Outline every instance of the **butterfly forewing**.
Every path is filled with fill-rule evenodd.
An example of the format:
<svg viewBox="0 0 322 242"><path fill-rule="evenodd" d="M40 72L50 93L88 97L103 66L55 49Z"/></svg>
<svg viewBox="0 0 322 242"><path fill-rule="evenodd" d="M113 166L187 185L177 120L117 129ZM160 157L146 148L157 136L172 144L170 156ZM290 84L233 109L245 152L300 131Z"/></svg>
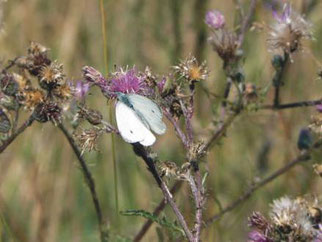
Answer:
<svg viewBox="0 0 322 242"><path fill-rule="evenodd" d="M135 111L122 102L118 101L115 108L116 120L119 132L124 140L129 143L133 143L140 142L142 145L147 146L152 145L155 141L155 137L152 133L143 123L140 118L136 115Z"/></svg>
<svg viewBox="0 0 322 242"><path fill-rule="evenodd" d="M140 117L144 123L148 125L155 133L159 134L163 134L166 130L166 126L162 120L162 112L158 105L149 99L143 96L135 94L128 94L128 98L133 107L135 111Z"/></svg>

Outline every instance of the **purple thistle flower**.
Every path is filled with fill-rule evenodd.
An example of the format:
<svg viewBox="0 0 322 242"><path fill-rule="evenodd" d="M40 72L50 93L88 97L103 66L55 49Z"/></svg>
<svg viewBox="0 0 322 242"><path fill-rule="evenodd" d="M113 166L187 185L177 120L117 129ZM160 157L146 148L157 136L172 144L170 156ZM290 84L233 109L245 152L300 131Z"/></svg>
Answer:
<svg viewBox="0 0 322 242"><path fill-rule="evenodd" d="M163 91L166 81L166 78L164 77L163 76L162 80L157 83L157 86L160 93Z"/></svg>
<svg viewBox="0 0 322 242"><path fill-rule="evenodd" d="M120 67L116 72L112 73L110 79L105 79L101 73L92 67L86 66L83 69L83 74L85 78L89 85L93 84L99 86L103 94L108 98L115 97L117 92L126 93L135 93L147 96L153 95L153 89L149 87L145 80L146 79L145 75L139 74L135 68L127 69L124 70Z"/></svg>
<svg viewBox="0 0 322 242"><path fill-rule="evenodd" d="M212 10L214 11L209 11L206 13L205 20L206 24L210 27L216 30L219 29L223 28L225 24L225 18L220 11L216 10Z"/></svg>
<svg viewBox="0 0 322 242"><path fill-rule="evenodd" d="M320 113L322 113L322 104L319 104L315 106L317 111Z"/></svg>
<svg viewBox="0 0 322 242"><path fill-rule="evenodd" d="M77 81L75 89L75 97L78 97L76 98L81 99L85 97L90 88L90 84L88 83L86 83L82 81Z"/></svg>
<svg viewBox="0 0 322 242"><path fill-rule="evenodd" d="M271 242L271 240L265 236L265 235L260 232L256 230L251 231L248 235L248 242Z"/></svg>
<svg viewBox="0 0 322 242"><path fill-rule="evenodd" d="M317 234L314 239L313 242L322 242L322 224L320 223L319 225Z"/></svg>
<svg viewBox="0 0 322 242"><path fill-rule="evenodd" d="M290 4L288 3L286 3L283 8L283 10L281 14L278 14L276 10L273 10L273 15L274 19L275 19L280 23L284 23L289 24L291 21L291 13L292 9Z"/></svg>
<svg viewBox="0 0 322 242"><path fill-rule="evenodd" d="M108 89L112 94L117 92L126 93L145 93L147 86L145 82L143 77L139 76L135 68L130 69L125 71L122 69L119 71L113 74L112 78L109 81L109 85Z"/></svg>
<svg viewBox="0 0 322 242"><path fill-rule="evenodd" d="M269 47L270 51L279 51L281 50L286 53L290 54L298 50L302 49L302 40L306 39L309 40L313 39L312 26L309 22L305 20L303 16L299 13L292 9L290 3L285 3L281 14L278 14L274 9L273 14L273 18L275 19L275 23L270 26L270 30L268 40Z"/></svg>
<svg viewBox="0 0 322 242"><path fill-rule="evenodd" d="M108 82L101 73L92 67L86 66L81 70L83 70L83 74L87 82L92 83L100 87L103 93L107 92L108 90Z"/></svg>

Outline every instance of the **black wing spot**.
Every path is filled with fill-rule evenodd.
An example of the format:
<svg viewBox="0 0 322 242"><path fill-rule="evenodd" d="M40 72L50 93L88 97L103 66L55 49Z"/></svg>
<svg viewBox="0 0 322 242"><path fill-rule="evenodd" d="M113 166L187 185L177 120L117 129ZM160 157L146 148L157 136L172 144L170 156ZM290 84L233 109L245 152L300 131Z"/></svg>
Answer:
<svg viewBox="0 0 322 242"><path fill-rule="evenodd" d="M130 133L133 134L133 132L134 131L130 130Z"/></svg>
<svg viewBox="0 0 322 242"><path fill-rule="evenodd" d="M154 112L156 111L152 110L151 109L152 113L156 113Z"/></svg>

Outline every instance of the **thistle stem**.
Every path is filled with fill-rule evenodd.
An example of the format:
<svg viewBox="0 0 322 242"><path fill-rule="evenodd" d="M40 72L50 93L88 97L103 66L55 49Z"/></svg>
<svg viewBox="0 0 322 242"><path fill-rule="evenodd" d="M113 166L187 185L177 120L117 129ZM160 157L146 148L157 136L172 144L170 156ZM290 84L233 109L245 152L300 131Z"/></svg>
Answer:
<svg viewBox="0 0 322 242"><path fill-rule="evenodd" d="M32 115L16 130L18 131L15 132L9 137L4 141L0 147L0 155L15 139L16 138L28 127L33 123L34 119Z"/></svg>
<svg viewBox="0 0 322 242"><path fill-rule="evenodd" d="M95 209L99 225L100 235L101 241L104 242L108 241L108 236L109 238L108 232L104 225L103 217L99 200L97 195L95 183L94 179L88 167L87 166L86 162L81 154L81 152L75 142L73 138L66 128L62 125L64 124L59 124L58 126L59 128L63 133L67 139L75 154L79 162L80 167L84 177L86 185L87 185L90 191L92 199Z"/></svg>
<svg viewBox="0 0 322 242"><path fill-rule="evenodd" d="M190 242L194 241L194 237L189 229L185 220L183 216L179 210L173 199L173 197L164 181L161 179L158 173L154 164L154 160L150 157L144 147L138 143L133 143L135 144L132 144L135 154L143 159L148 167L149 170L153 176L158 185L162 191L164 196L174 212L178 220L184 231L187 238Z"/></svg>
<svg viewBox="0 0 322 242"><path fill-rule="evenodd" d="M206 222L206 226L207 226L221 218L226 213L231 211L245 201L250 198L252 194L260 188L264 186L277 178L285 173L298 164L304 161L306 161L310 159L310 154L312 150L319 148L322 146L322 141L321 139L315 143L310 150L305 151L305 152L297 157L296 158L279 169L266 178L254 184L237 199L224 208L223 210L216 214L210 217Z"/></svg>

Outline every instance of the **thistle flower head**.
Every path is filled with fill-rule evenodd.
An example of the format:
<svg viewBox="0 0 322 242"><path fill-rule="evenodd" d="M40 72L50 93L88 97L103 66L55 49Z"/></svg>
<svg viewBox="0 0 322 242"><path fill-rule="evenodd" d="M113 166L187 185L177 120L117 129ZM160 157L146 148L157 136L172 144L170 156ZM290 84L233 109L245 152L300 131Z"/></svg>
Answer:
<svg viewBox="0 0 322 242"><path fill-rule="evenodd" d="M97 143L98 139L101 135L103 130L96 127L95 127L91 129L85 129L78 133L75 133L74 135L77 141L79 146L81 147L82 153L83 154L86 150L90 151L95 150L97 150Z"/></svg>
<svg viewBox="0 0 322 242"><path fill-rule="evenodd" d="M70 83L64 83L64 84L57 86L54 90L53 88L53 93L55 96L64 100L69 99L73 95L72 91L72 87L71 87Z"/></svg>
<svg viewBox="0 0 322 242"><path fill-rule="evenodd" d="M289 3L286 3L281 14L279 14L275 11L273 11L273 15L275 22L270 28L271 32L270 30L268 41L270 51L277 51L281 50L285 53L291 54L291 53L301 49L303 39L313 39L312 35L311 24L304 19L301 15L292 9Z"/></svg>
<svg viewBox="0 0 322 242"><path fill-rule="evenodd" d="M322 213L317 198L313 196L306 196L293 199L286 196L273 201L271 205L270 220L267 219L259 213L253 213L249 220L249 226L253 229L249 234L249 241L319 241L322 232L321 225Z"/></svg>
<svg viewBox="0 0 322 242"><path fill-rule="evenodd" d="M209 11L207 12L205 17L205 21L207 25L215 30L219 29L224 27L225 23L225 18L220 11L216 10L212 10L214 11Z"/></svg>
<svg viewBox="0 0 322 242"><path fill-rule="evenodd" d="M167 80L164 76L157 84L158 89L160 93L162 93L165 87L165 85Z"/></svg>
<svg viewBox="0 0 322 242"><path fill-rule="evenodd" d="M47 90L51 90L56 87L62 84L64 80L65 76L63 72L63 65L56 62L52 62L51 64L47 66L43 66L40 71L39 76L39 82L41 87Z"/></svg>
<svg viewBox="0 0 322 242"><path fill-rule="evenodd" d="M138 74L137 70L134 68L129 69L125 69L119 68L119 70L113 73L110 79L109 80L109 91L112 93L120 92L123 93L143 93L147 87L143 77L139 75Z"/></svg>
<svg viewBox="0 0 322 242"><path fill-rule="evenodd" d="M40 44L36 42L31 42L30 46L28 49L28 53L27 57L23 57L18 59L18 66L28 69L28 70L32 75L37 76L43 67L46 66L50 65L51 61L48 57L48 49Z"/></svg>
<svg viewBox="0 0 322 242"><path fill-rule="evenodd" d="M250 232L249 232L248 236L248 240L246 241L251 242L272 242L272 240L271 240L264 235L264 234L259 231L255 230L254 230Z"/></svg>
<svg viewBox="0 0 322 242"><path fill-rule="evenodd" d="M322 104L319 104L315 106L317 111L320 113L322 113Z"/></svg>
<svg viewBox="0 0 322 242"><path fill-rule="evenodd" d="M28 55L36 57L41 55L46 56L48 52L49 49L39 43L32 41L30 44L29 48L28 49Z"/></svg>
<svg viewBox="0 0 322 242"><path fill-rule="evenodd" d="M33 89L31 90L25 90L22 94L22 98L21 103L25 105L26 108L30 110L34 110L40 103L44 102L45 98L45 95L43 91L38 89Z"/></svg>
<svg viewBox="0 0 322 242"><path fill-rule="evenodd" d="M62 114L61 116L62 110L58 105L57 103L48 101L49 102L44 102L37 105L33 113L34 118L39 122L43 123L49 121L51 121L56 125L61 122Z"/></svg>
<svg viewBox="0 0 322 242"><path fill-rule="evenodd" d="M315 106L317 112L314 113L311 117L311 122L309 126L308 127L312 132L318 135L322 135L322 104L319 104Z"/></svg>
<svg viewBox="0 0 322 242"><path fill-rule="evenodd" d="M108 82L101 73L94 68L93 67L85 66L82 70L86 81L89 83L96 85L101 89L103 93L105 93L107 92L109 88L108 86Z"/></svg>
<svg viewBox="0 0 322 242"><path fill-rule="evenodd" d="M271 211L270 216L273 221L277 224L283 225L286 224L290 224L299 208L298 204L296 203L288 197L287 196L273 201L273 204L271 204Z"/></svg>
<svg viewBox="0 0 322 242"><path fill-rule="evenodd" d="M253 212L253 213L248 219L248 226L252 228L255 228L260 231L264 232L269 230L270 229L270 225L268 221L261 213L257 212Z"/></svg>
<svg viewBox="0 0 322 242"><path fill-rule="evenodd" d="M234 60L239 57L240 54L238 50L238 39L236 33L230 31L225 29L217 29L219 30L213 32L211 36L208 38L208 42L212 45L213 48L217 53L225 62L229 62L230 60Z"/></svg>
<svg viewBox="0 0 322 242"><path fill-rule="evenodd" d="M190 55L185 60L181 61L178 65L173 67L173 68L177 74L186 78L189 82L196 81L205 80L208 76L209 72L206 65L206 62L201 63L200 66L196 58Z"/></svg>

